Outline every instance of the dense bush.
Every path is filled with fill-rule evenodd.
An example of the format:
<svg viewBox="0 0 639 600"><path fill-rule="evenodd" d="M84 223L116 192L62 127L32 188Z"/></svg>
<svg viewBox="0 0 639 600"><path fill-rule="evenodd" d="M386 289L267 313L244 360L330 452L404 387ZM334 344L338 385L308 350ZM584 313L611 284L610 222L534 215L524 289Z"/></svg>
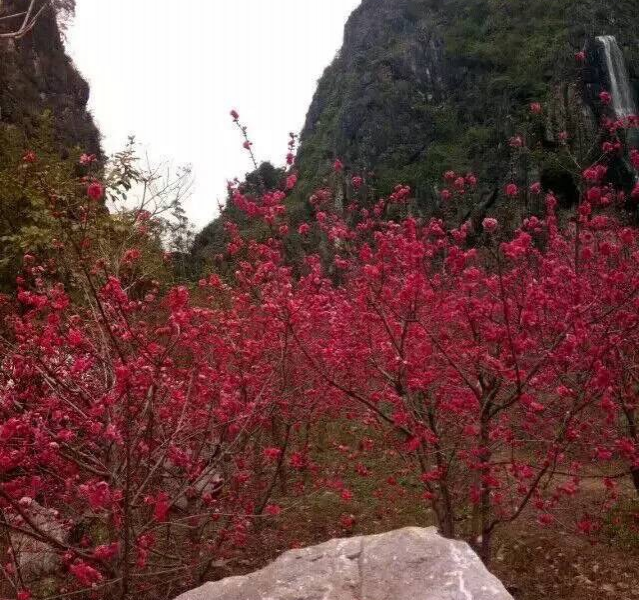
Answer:
<svg viewBox="0 0 639 600"><path fill-rule="evenodd" d="M122 153L104 175L95 169L93 156L80 156L77 172L54 168L35 152L24 153L16 167L27 195L38 202L50 240L37 251L23 253L15 292L2 297L0 401L0 523L4 596L46 598L75 594L89 598L169 597L210 577L213 563L247 544L266 520L277 519L286 504L324 489L337 490L346 504L353 494L318 455L314 435L319 429L324 437L347 422L360 437L360 454L383 457L373 463L394 484L396 473L386 473L383 458L390 449L422 487L422 502L431 506L443 535L468 539L488 563L493 532L532 510L540 526L551 526L564 502L579 493L583 477L600 481L600 493L570 517L574 530L593 536L617 499L619 481L639 473L636 354L639 349L639 230L621 223L624 209L639 200L639 186L627 194L606 183L607 167L624 151L619 134L630 122L605 124L606 145L597 162L579 168L581 197L573 215L559 219L556 195L535 182L525 193L513 182L504 191L512 216L524 212L523 198L536 197L545 213L525 218L512 237L495 217L450 227L460 198L475 194L477 177L446 172L446 209L442 219L421 220L410 216L412 191L403 185L371 205L361 176L350 180L351 199L322 188L309 199L313 220L290 227L285 193L297 183L293 166L287 172L282 190L268 190L262 181L230 188L235 208L258 223L265 239L242 238L236 224L226 224L228 239L220 267L193 286L177 285L163 248L170 225L145 194L142 207L112 213L106 208L137 182L146 189L151 180L138 173L130 152ZM366 478L369 468L343 453L344 462ZM333 179L341 181L345 166L336 159ZM639 153L629 155L639 167Z"/></svg>

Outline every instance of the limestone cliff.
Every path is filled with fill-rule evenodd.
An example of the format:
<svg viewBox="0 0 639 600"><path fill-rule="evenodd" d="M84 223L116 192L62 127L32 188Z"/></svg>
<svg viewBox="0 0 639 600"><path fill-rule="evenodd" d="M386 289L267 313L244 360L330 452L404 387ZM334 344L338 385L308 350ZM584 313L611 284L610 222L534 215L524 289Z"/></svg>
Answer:
<svg viewBox="0 0 639 600"><path fill-rule="evenodd" d="M89 96L89 87L76 69L65 51L55 9L51 7L44 10L31 32L19 40L0 39L0 125L14 127L27 139L36 133L42 113L50 110L54 123L54 134L55 142L63 154L66 148L78 146L89 152L98 153L100 149L100 135L87 108ZM27 4L26 0L12 0L0 3L0 18L23 11ZM16 19L2 19L0 23L0 33L14 28Z"/></svg>
<svg viewBox="0 0 639 600"><path fill-rule="evenodd" d="M340 157L351 171L374 172L375 185L382 193L398 181L411 184L422 207L427 208L436 200L436 188L444 170L475 171L486 185L495 185L512 176L508 139L528 123L528 103L543 102L546 115L545 130L542 137L544 149L553 149L558 131L577 127L592 133L598 118L583 102L582 69L575 64L574 53L588 48L589 41L600 35L615 35L625 56L635 88L639 82L639 34L635 26L636 1L622 0L611 5L595 0L428 0L364 0L346 24L343 48L321 79L305 123L299 160L302 195L321 181L334 157ZM545 157L538 155L535 176L544 176L557 185L550 170L544 173Z"/></svg>

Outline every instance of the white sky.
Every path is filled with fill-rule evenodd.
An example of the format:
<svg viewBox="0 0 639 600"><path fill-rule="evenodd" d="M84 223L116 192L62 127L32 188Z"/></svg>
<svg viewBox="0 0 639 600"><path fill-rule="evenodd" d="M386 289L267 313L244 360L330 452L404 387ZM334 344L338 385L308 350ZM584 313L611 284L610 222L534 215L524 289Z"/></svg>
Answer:
<svg viewBox="0 0 639 600"><path fill-rule="evenodd" d="M300 131L319 77L341 46L344 23L360 0L156 0L77 0L77 15L67 38L67 48L91 87L90 107L102 133L107 154L122 148L129 134L135 134L154 161L169 160L176 165L192 164L196 180L195 192L186 209L191 220L199 229L216 215L218 199L224 199L227 180L244 174L251 168L228 112L235 107L249 128L258 159L283 164L289 131Z"/></svg>

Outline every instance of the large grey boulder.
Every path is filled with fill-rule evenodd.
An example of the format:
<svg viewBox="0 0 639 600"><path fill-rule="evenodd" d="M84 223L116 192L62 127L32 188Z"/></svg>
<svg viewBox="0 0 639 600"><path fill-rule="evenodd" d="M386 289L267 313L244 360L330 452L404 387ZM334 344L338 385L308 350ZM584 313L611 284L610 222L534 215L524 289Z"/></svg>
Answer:
<svg viewBox="0 0 639 600"><path fill-rule="evenodd" d="M433 527L425 529L412 527L377 535L332 540L317 546L287 552L263 570L245 576L228 578L217 582L211 582L180 596L177 600L513 600L499 581L487 571L483 564L466 543L441 538Z"/></svg>

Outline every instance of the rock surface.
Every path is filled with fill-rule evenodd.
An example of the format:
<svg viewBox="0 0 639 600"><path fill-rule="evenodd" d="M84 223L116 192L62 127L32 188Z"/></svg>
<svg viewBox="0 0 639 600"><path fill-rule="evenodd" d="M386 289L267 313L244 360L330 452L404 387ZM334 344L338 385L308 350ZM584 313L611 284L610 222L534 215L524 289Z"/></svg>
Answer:
<svg viewBox="0 0 639 600"><path fill-rule="evenodd" d="M488 571L466 543L441 538L434 529L406 528L384 534L332 540L318 546L287 552L263 570L245 576L228 578L217 582L212 582L182 595L176 600L513 600L502 584Z"/></svg>
<svg viewBox="0 0 639 600"><path fill-rule="evenodd" d="M65 50L63 39L54 9L49 6L37 21L33 30L19 40L0 39L0 127L13 127L29 141L41 128L40 118L45 111L50 111L53 119L53 138L63 155L67 149L79 146L84 152L101 154L100 134L87 107L90 92L89 86L79 73ZM5 18L27 9L27 0L0 0L0 33L15 29L15 20Z"/></svg>
<svg viewBox="0 0 639 600"><path fill-rule="evenodd" d="M301 136L301 145L296 165L305 195L323 183L336 156L343 161L346 170L361 175L374 171L373 185L383 196L399 182L411 186L421 209L427 211L434 206L444 170L474 171L482 186L503 185L504 174L510 174L512 154L506 140L525 131L528 115L525 107L534 100L544 104L544 113L570 112L571 119L564 125L572 136L581 111L569 104L570 96L557 94L557 88L581 81L572 50L583 49L586 41L594 35L614 35L624 53L633 87L639 90L639 37L635 24L636 0L618 0L613 10L602 11L600 0L557 0L548 11L548 0L520 0L514 12L512 2L493 2L486 0L363 0L347 21L342 49L319 81ZM545 152L554 152L558 123L552 123L549 139L542 139ZM580 125L590 129L592 116L588 113ZM536 167L543 171L547 161L535 158ZM516 165L522 171L527 164ZM594 128L600 120L596 114Z"/></svg>

